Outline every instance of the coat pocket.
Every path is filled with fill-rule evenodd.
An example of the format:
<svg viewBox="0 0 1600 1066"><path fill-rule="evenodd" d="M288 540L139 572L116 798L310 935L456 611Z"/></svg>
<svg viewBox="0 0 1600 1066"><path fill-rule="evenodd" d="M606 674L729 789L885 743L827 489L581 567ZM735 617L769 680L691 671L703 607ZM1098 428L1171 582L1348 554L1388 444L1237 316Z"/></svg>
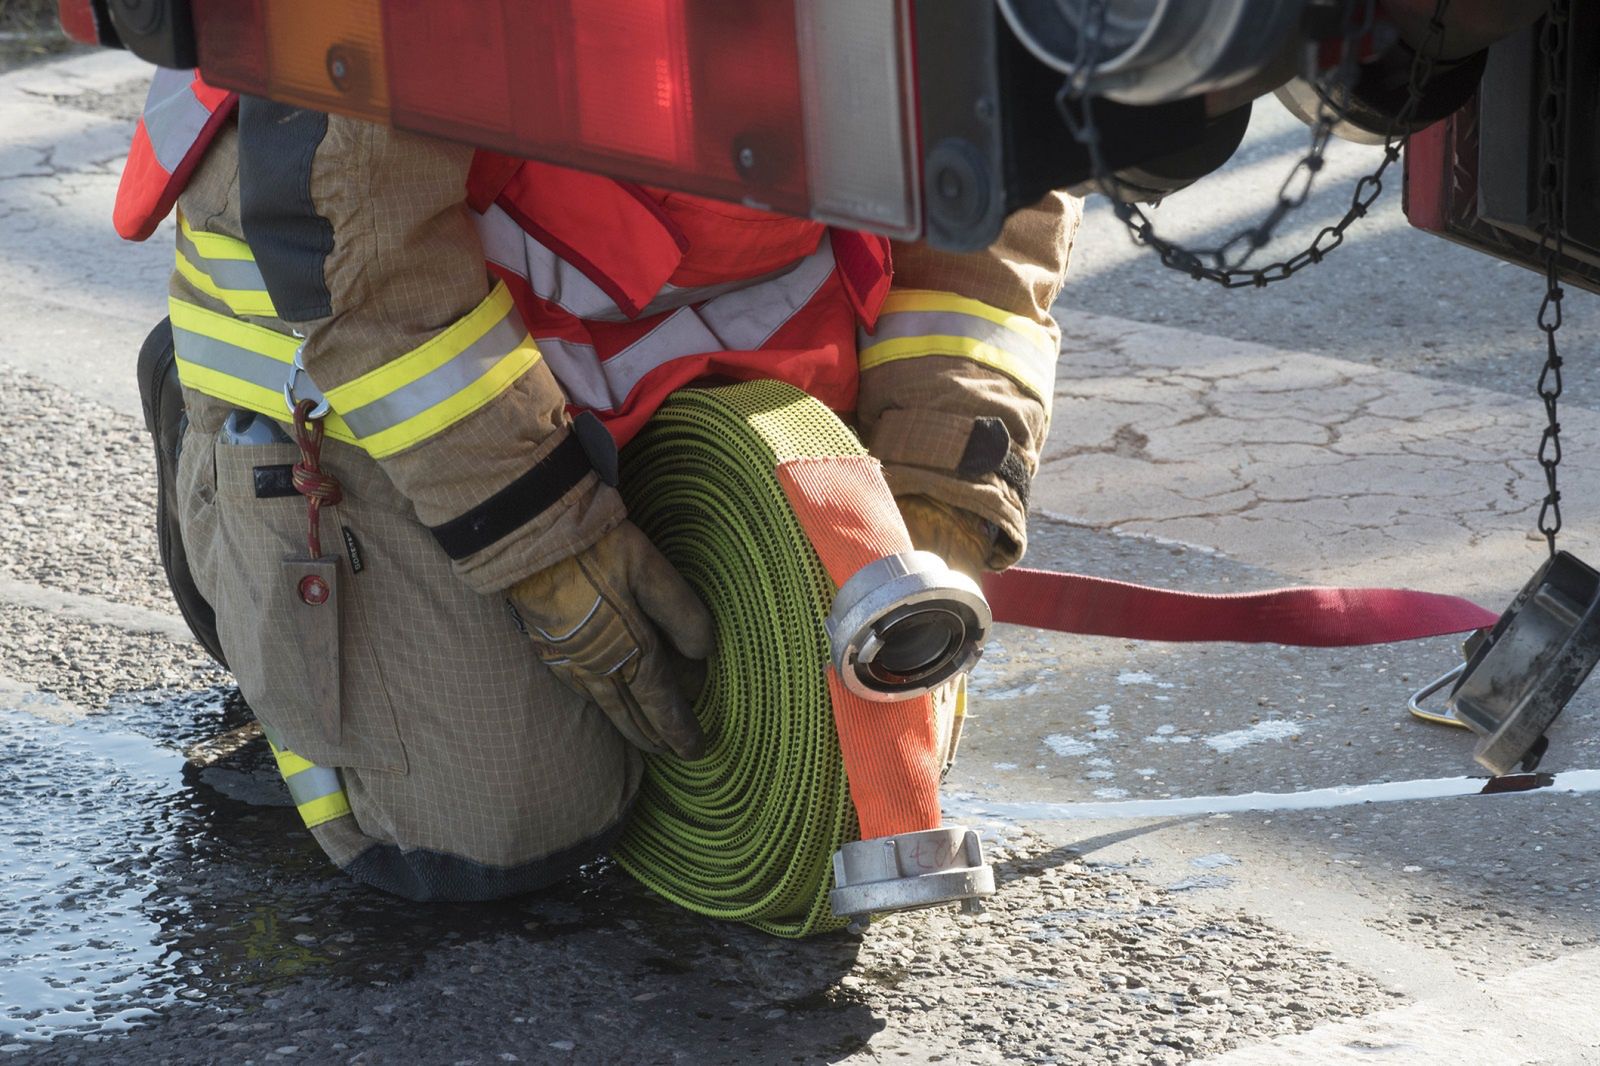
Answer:
<svg viewBox="0 0 1600 1066"><path fill-rule="evenodd" d="M307 509L305 499L293 490L289 471L300 455L293 444L234 444L219 440L215 445L215 491L210 516L194 524L215 530L206 557L206 593L216 609L220 642L245 698L263 722L291 749L317 765L405 772L407 759L363 602L367 594L357 554L348 548L341 506L322 507L320 527L321 551L334 559L334 619L319 628L326 636L307 633L301 593L284 560L307 558ZM313 694L336 658L338 675L334 708Z"/></svg>

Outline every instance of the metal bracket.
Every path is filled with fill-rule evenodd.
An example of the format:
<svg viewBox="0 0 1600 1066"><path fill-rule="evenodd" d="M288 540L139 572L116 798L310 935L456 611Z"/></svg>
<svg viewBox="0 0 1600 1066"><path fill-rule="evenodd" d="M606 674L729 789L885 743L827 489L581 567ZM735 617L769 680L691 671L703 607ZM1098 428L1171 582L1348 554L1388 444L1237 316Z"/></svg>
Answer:
<svg viewBox="0 0 1600 1066"><path fill-rule="evenodd" d="M328 400L311 378L303 364L304 342L296 349L283 390L286 406L292 417L300 400L311 400L315 406L307 417L312 420L325 417L331 409Z"/></svg>
<svg viewBox="0 0 1600 1066"><path fill-rule="evenodd" d="M843 918L862 918L877 913L919 909L958 901L966 910L981 910L980 900L995 893L994 869L984 861L978 833L969 829L949 826L853 842L844 845L834 855L835 886L829 898L834 915Z"/></svg>
<svg viewBox="0 0 1600 1066"><path fill-rule="evenodd" d="M1545 734L1600 659L1600 574L1568 553L1559 551L1539 569L1490 631L1476 633L1463 649L1468 661L1412 696L1411 711L1421 717L1469 727L1481 737L1473 755L1476 761L1496 775L1535 769L1549 744ZM1423 710L1421 700L1451 684L1447 702L1448 716Z"/></svg>

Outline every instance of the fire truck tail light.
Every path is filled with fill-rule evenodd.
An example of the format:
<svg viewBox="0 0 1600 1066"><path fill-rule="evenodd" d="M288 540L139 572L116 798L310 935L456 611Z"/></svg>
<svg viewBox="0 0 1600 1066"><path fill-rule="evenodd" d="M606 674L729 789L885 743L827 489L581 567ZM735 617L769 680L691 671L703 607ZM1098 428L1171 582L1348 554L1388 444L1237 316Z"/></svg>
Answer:
<svg viewBox="0 0 1600 1066"><path fill-rule="evenodd" d="M827 220L866 226L897 235L915 235L920 214L917 200L914 77L910 56L910 24L905 4L856 0L802 0L798 13L804 89L806 142L813 214Z"/></svg>
<svg viewBox="0 0 1600 1066"><path fill-rule="evenodd" d="M92 0L58 0L58 18L63 31L70 38L81 43L90 44L100 44L99 27L93 7Z"/></svg>
<svg viewBox="0 0 1600 1066"><path fill-rule="evenodd" d="M203 75L219 86L317 110L337 112L376 122L389 121L388 88L379 0L193 0L193 12Z"/></svg>
<svg viewBox="0 0 1600 1066"><path fill-rule="evenodd" d="M918 225L908 0L457 0L193 0L203 75L218 86L460 140L506 152L727 200L909 237Z"/></svg>

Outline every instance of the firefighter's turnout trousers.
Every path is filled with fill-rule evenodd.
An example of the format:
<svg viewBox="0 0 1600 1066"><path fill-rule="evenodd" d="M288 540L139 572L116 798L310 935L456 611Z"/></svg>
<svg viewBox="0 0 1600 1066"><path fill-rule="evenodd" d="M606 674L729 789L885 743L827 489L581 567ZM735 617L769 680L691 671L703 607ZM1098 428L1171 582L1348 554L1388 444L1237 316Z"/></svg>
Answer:
<svg viewBox="0 0 1600 1066"><path fill-rule="evenodd" d="M332 417L319 464L341 486L341 501L321 509L320 550L336 559L333 625L313 625L283 561L307 556L307 501L291 484L291 466L300 458L282 391L289 368L272 345L294 347L294 325L277 317L260 275L269 262L243 242L237 137L230 127L200 162L179 200L178 267L171 280L173 330L188 422L177 466L176 509L194 583L216 612L219 644L243 694L265 729L300 815L331 860L364 883L415 899L488 899L540 888L605 853L638 790L643 762L599 710L559 681L538 659L493 579L471 583L417 510L418 492L402 493L393 474ZM490 424L482 441L461 440L464 425L425 462L441 493L479 494L486 479L499 476L495 450L515 432ZM563 543L544 546L551 552L576 550L622 505L590 472L563 499L595 503L560 514ZM416 254L408 258L414 307L461 275L487 289L475 238L457 256ZM336 251L301 272L338 295L358 290L379 266L369 255L343 255L343 235ZM365 338L373 351L405 350L386 330L388 315ZM403 200L415 191L405 171L390 173L385 195ZM350 315L350 347L361 346L362 315ZM314 698L335 668L334 700ZM458 455L440 458L445 445L459 445ZM537 568L531 553L516 566ZM501 400L512 401L525 376Z"/></svg>
<svg viewBox="0 0 1600 1066"><path fill-rule="evenodd" d="M360 880L411 898L483 899L532 889L559 878L603 851L631 803L641 772L640 759L599 711L561 683L534 656L502 599L478 594L459 580L435 540L375 462L356 447L325 441L321 465L342 487L342 501L321 511L322 551L337 555L337 707L317 706L307 700L311 675L329 668L330 648L309 646L296 630L305 616L281 560L306 554L306 501L289 486L289 471L300 452L274 425L192 391L186 396L190 420L178 464L179 521L196 585L216 610L220 642L244 694L269 735L301 816L329 857Z"/></svg>

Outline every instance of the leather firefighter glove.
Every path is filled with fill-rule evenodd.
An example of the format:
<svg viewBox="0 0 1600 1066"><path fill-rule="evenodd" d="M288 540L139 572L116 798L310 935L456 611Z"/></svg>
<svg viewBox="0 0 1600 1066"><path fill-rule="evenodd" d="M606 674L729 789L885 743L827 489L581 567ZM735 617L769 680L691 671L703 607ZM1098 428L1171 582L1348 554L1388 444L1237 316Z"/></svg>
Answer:
<svg viewBox="0 0 1600 1066"><path fill-rule="evenodd" d="M713 651L715 637L712 618L692 589L636 526L625 521L591 547L526 578L511 588L508 595L525 624L543 662L571 687L599 705L626 740L647 752L693 759L703 755L706 741L692 710L692 699L680 689L680 679L697 673L674 654L701 661ZM662 631L670 635L672 648L662 640Z"/></svg>
<svg viewBox="0 0 1600 1066"><path fill-rule="evenodd" d="M951 567L976 579L986 570L995 545L995 534L991 524L972 512L956 508L926 495L906 495L896 499L914 547L940 555Z"/></svg>

